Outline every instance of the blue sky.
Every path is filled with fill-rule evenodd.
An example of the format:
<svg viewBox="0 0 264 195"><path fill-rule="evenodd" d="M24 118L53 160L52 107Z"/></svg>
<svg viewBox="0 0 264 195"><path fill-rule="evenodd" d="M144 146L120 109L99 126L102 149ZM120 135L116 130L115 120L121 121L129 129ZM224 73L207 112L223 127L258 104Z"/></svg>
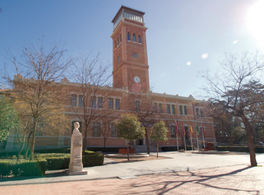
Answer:
<svg viewBox="0 0 264 195"><path fill-rule="evenodd" d="M264 46L262 36L264 32L261 21L264 15L259 16L254 21L255 29L252 29L252 19L249 19L249 12L255 4L263 10L262 4L257 0L168 0L164 1L158 0L111 0L37 0L0 0L0 5L3 11L0 15L0 70L4 66L6 50L10 50L14 54L19 56L23 47L30 43L38 45L43 36L46 44L60 43L72 57L78 57L79 53L88 53L92 51L94 55L100 52L100 61L105 64L112 64L112 41L110 37L113 29L112 20L119 8L123 5L145 12L144 20L147 28L147 45L149 66L150 84L154 92L165 93L175 95L188 96L192 94L195 98L202 93L200 89L204 84L201 74L205 71L215 72L219 65L217 61L221 59L226 52L240 54L245 51L254 52L259 49L263 54ZM252 11L257 14L257 9Z"/></svg>

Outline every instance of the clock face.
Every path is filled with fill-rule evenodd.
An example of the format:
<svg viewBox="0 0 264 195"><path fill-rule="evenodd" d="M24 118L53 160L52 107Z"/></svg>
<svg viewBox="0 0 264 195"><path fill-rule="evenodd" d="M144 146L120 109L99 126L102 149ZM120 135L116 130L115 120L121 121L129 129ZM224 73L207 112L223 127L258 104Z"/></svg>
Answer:
<svg viewBox="0 0 264 195"><path fill-rule="evenodd" d="M137 76L135 76L134 79L135 82L138 83L140 82L140 78Z"/></svg>

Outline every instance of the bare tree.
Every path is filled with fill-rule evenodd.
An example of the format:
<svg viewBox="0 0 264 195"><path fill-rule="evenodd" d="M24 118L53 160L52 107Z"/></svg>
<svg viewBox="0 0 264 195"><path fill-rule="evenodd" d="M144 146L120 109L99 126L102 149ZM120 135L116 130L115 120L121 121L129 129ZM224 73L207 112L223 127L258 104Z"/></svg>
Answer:
<svg viewBox="0 0 264 195"><path fill-rule="evenodd" d="M104 140L104 148L106 147L106 143L108 138L111 137L117 137L117 131L114 127L114 123L110 123L116 119L117 117L112 115L114 115L114 110L109 110L107 114L107 112L104 113L104 117L101 118L102 124L102 128L100 128L100 133L102 136ZM111 128L113 128L114 132L113 133Z"/></svg>
<svg viewBox="0 0 264 195"><path fill-rule="evenodd" d="M160 113L158 112L158 108L154 106L152 92L148 91L150 92L144 93L135 93L133 92L129 94L130 110L133 110L141 123L145 130L145 135L147 148L147 152L149 155L150 151L149 146L150 145L149 141L149 137L148 132L149 134L148 128L152 125L153 125L156 119L157 121L159 117L160 119Z"/></svg>
<svg viewBox="0 0 264 195"><path fill-rule="evenodd" d="M204 89L210 101L212 106L216 105L223 110L221 112L226 112L234 116L241 118L245 127L247 134L247 141L249 149L251 166L256 166L257 164L255 156L254 145L253 125L254 121L251 120L250 115L259 111L259 105L264 103L264 98L264 86L257 81L256 80L263 70L264 66L264 56L257 52L253 54L249 53L245 53L240 56L229 54L226 55L224 60L220 62L221 68L213 78L207 74L204 76L209 85Z"/></svg>
<svg viewBox="0 0 264 195"><path fill-rule="evenodd" d="M55 122L50 117L48 121L46 116L51 116L51 112L60 111L65 100L62 92L62 88L59 82L59 79L63 78L65 72L71 64L71 60L65 58L66 51L59 49L57 45L54 45L48 52L44 48L43 43L41 43L40 48L36 47L32 44L24 48L21 59L17 59L17 57L9 53L9 59L17 74L12 79L7 70L2 76L9 85L9 89L8 93L12 93L16 101L23 103L28 109L28 113L32 120L32 127L31 132L32 138L30 143L31 153L31 158L33 159L35 143L35 139L38 123L43 122Z"/></svg>
<svg viewBox="0 0 264 195"><path fill-rule="evenodd" d="M87 139L88 132L92 130L92 123L96 121L100 121L100 119L104 119L106 117L110 114L106 108L103 108L104 103L109 99L106 98L110 92L110 80L111 74L109 70L111 66L105 66L99 63L99 54L93 60L89 60L90 56L89 54L86 58L80 58L75 62L75 66L74 77L75 82L80 84L80 87L78 88L79 98L81 97L82 105L78 107L72 105L72 109L80 120L83 121L84 139L83 147L83 151L87 150L86 149L87 143L86 137Z"/></svg>

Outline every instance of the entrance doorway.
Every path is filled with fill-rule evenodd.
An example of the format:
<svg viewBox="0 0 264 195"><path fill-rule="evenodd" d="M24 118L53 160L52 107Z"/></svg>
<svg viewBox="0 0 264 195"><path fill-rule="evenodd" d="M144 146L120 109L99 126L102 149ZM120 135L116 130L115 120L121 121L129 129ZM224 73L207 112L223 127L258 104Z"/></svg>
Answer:
<svg viewBox="0 0 264 195"><path fill-rule="evenodd" d="M143 139L140 139L136 141L136 145L143 145Z"/></svg>

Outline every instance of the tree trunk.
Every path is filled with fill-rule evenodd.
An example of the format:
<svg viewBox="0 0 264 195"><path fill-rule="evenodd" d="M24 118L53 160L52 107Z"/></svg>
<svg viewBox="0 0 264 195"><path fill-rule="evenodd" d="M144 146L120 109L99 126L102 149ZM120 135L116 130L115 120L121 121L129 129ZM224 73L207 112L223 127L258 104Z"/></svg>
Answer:
<svg viewBox="0 0 264 195"><path fill-rule="evenodd" d="M84 134L83 145L83 154L85 154L85 152L87 144L87 140L86 140L88 129L88 125L85 125L85 134L84 132L85 136Z"/></svg>
<svg viewBox="0 0 264 195"><path fill-rule="evenodd" d="M251 166L257 166L256 156L255 155L254 140L253 131L250 126L250 124L248 120L244 114L243 113L241 117L242 119L244 124L247 132L247 139L249 151L250 157Z"/></svg>
<svg viewBox="0 0 264 195"><path fill-rule="evenodd" d="M150 152L149 145L148 132L147 128L145 126L145 133L146 131L145 135L146 139L147 150L147 154L151 153Z"/></svg>
<svg viewBox="0 0 264 195"><path fill-rule="evenodd" d="M127 158L129 162L129 141L126 142L128 142L127 145Z"/></svg>
<svg viewBox="0 0 264 195"><path fill-rule="evenodd" d="M158 153L159 147L157 142L157 144L157 159L158 157Z"/></svg>
<svg viewBox="0 0 264 195"><path fill-rule="evenodd" d="M29 142L30 144L30 139L32 132L31 130L28 136L27 143L27 147L25 153L25 157L23 158L27 159L28 155L29 145L30 147Z"/></svg>
<svg viewBox="0 0 264 195"><path fill-rule="evenodd" d="M17 155L17 162L19 160L19 156L20 156L25 144L25 135L26 137L25 130L23 134L23 139L22 144L19 151ZM18 139L20 142L19 136L17 133Z"/></svg>
<svg viewBox="0 0 264 195"><path fill-rule="evenodd" d="M34 154L35 140L36 130L37 126L37 122L35 118L33 120L33 130L32 135L31 150L31 154L30 159L33 160L34 160Z"/></svg>
<svg viewBox="0 0 264 195"><path fill-rule="evenodd" d="M108 138L104 138L104 149L106 145L106 139Z"/></svg>

